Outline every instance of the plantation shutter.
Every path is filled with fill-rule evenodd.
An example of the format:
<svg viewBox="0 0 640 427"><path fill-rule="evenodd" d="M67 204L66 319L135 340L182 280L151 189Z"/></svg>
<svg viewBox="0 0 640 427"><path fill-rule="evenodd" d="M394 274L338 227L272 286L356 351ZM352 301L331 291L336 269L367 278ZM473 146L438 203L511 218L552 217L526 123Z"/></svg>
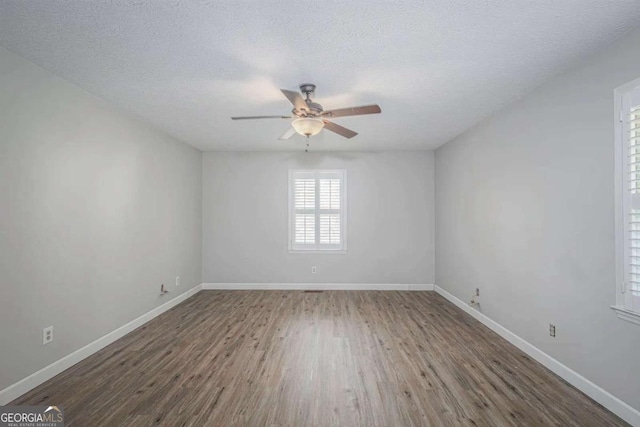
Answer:
<svg viewBox="0 0 640 427"><path fill-rule="evenodd" d="M340 178L319 178L320 198L320 211L319 215L320 221L320 245L339 245L341 241L341 214L340 210L341 190L341 182Z"/></svg>
<svg viewBox="0 0 640 427"><path fill-rule="evenodd" d="M342 171L290 171L290 202L292 206L290 214L290 250L344 250L346 246L344 235L345 214L346 210L344 205L345 195L345 179L346 173Z"/></svg>
<svg viewBox="0 0 640 427"><path fill-rule="evenodd" d="M315 211L316 203L316 186L314 176L304 177L302 176L294 180L295 216L295 231L294 238L295 244L302 245L315 245L316 241Z"/></svg>
<svg viewBox="0 0 640 427"><path fill-rule="evenodd" d="M624 209L625 215L625 232L627 241L625 259L625 279L627 286L625 286L625 308L634 311L640 312L640 87L626 95L623 99L623 107L621 120L623 124L623 136L626 141L626 151L628 155L628 162L626 166L625 181Z"/></svg>

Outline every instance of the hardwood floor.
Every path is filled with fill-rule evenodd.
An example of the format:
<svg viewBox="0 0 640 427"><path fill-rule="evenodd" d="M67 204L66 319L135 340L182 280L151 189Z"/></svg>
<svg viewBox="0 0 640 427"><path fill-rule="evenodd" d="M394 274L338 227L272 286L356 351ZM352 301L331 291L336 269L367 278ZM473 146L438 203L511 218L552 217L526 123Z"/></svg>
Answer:
<svg viewBox="0 0 640 427"><path fill-rule="evenodd" d="M68 426L246 426L553 426L611 426L625 423L434 292L330 291L311 293L296 291L203 291L15 401L14 404L56 404L64 407Z"/></svg>

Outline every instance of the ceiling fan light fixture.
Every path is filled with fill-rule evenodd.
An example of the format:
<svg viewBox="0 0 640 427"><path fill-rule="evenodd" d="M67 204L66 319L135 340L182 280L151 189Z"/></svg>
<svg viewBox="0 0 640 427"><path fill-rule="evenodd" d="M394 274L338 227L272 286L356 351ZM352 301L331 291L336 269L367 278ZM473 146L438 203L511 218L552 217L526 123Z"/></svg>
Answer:
<svg viewBox="0 0 640 427"><path fill-rule="evenodd" d="M322 130L324 126L324 122L322 120L314 118L298 118L292 122L292 126L298 134L309 137L318 134Z"/></svg>

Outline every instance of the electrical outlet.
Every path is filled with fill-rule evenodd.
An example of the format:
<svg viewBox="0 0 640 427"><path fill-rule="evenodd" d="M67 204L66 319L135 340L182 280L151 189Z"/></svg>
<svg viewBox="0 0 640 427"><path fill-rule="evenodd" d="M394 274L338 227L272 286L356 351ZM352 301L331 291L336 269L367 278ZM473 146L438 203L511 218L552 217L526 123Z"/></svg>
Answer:
<svg viewBox="0 0 640 427"><path fill-rule="evenodd" d="M316 266L312 266L311 269L311 273L315 274L316 272Z"/></svg>
<svg viewBox="0 0 640 427"><path fill-rule="evenodd" d="M49 326L49 327L43 329L43 345L47 345L53 341L53 326Z"/></svg>
<svg viewBox="0 0 640 427"><path fill-rule="evenodd" d="M176 286L180 286L181 283L180 276L178 276L177 275L176 280L175 282Z"/></svg>
<svg viewBox="0 0 640 427"><path fill-rule="evenodd" d="M475 294L476 296L480 296L480 292L479 288L476 288Z"/></svg>
<svg viewBox="0 0 640 427"><path fill-rule="evenodd" d="M550 324L549 327L549 334L551 337L555 337L556 335L556 326L552 324Z"/></svg>

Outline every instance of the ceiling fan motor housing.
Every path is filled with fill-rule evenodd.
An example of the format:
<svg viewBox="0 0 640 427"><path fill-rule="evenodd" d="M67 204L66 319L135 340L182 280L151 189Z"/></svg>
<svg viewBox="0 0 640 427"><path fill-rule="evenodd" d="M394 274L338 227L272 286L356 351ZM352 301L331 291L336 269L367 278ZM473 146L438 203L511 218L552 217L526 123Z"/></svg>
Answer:
<svg viewBox="0 0 640 427"><path fill-rule="evenodd" d="M306 101L307 105L309 108L309 110L317 115L317 114L321 114L323 111L323 109L321 105L317 103L310 101Z"/></svg>

